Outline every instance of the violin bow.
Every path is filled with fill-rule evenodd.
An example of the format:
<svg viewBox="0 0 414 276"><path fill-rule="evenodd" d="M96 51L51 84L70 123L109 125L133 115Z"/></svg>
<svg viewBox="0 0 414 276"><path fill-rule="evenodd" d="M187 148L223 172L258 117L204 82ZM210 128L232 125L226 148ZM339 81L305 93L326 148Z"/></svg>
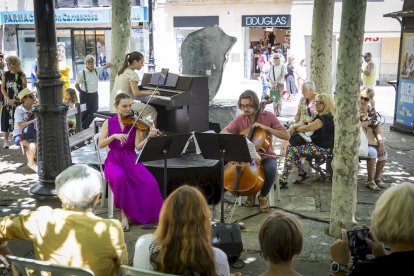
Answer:
<svg viewBox="0 0 414 276"><path fill-rule="evenodd" d="M150 97L142 110L135 120L134 123L130 129L127 134L127 138L128 137L130 133L139 120L139 119L142 115L148 105L150 101L154 95L158 88L158 86L157 86L150 96Z"/></svg>

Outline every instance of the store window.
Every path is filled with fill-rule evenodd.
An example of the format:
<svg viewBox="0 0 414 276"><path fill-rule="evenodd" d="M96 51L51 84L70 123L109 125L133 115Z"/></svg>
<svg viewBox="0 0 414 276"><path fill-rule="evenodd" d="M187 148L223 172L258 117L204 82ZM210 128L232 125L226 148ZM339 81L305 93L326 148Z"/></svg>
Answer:
<svg viewBox="0 0 414 276"><path fill-rule="evenodd" d="M35 31L33 30L18 30L18 53L19 57L22 61L22 69L25 73L30 83L31 73L32 66L37 56L36 50ZM64 58L69 68L72 69L72 60L71 41L70 30L56 30L57 41L58 45L63 45L64 49L62 47L61 53L61 57L64 52Z"/></svg>

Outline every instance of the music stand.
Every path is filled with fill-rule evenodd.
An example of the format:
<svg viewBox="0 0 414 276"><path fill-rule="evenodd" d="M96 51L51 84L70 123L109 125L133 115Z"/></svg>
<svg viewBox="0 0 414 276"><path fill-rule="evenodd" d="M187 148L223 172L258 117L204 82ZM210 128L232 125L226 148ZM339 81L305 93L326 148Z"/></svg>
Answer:
<svg viewBox="0 0 414 276"><path fill-rule="evenodd" d="M192 134L181 134L179 135L168 136L158 137L152 137L148 139L141 151L138 155L136 159L136 163L140 162L141 163L149 161L153 161L160 160L164 159L164 167L163 200L167 199L167 159L176 158L181 156L184 147ZM141 228L144 229L149 229L154 227L152 226L146 225Z"/></svg>
<svg viewBox="0 0 414 276"><path fill-rule="evenodd" d="M195 137L204 158L206 159L221 160L221 223L224 223L224 161L249 162L251 161L251 156L247 144L245 136L241 135L218 134L212 133L195 133Z"/></svg>
<svg viewBox="0 0 414 276"><path fill-rule="evenodd" d="M153 137L148 139L137 158L136 159L136 163L141 163L151 161L155 161L164 159L164 177L163 198L164 202L167 197L167 159L176 158L180 157L182 153L184 147L192 134L181 134L179 135L168 136L158 137Z"/></svg>

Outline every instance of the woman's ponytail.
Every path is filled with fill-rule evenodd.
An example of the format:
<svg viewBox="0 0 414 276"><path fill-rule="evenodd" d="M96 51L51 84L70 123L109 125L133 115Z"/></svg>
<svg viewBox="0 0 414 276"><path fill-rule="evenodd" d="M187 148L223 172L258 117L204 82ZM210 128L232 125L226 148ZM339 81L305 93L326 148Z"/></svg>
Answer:
<svg viewBox="0 0 414 276"><path fill-rule="evenodd" d="M134 61L135 60L139 61L144 58L142 54L139 52L133 51L135 52L129 53L125 56L124 62L121 68L118 72L118 76L122 74L130 64L132 64Z"/></svg>
<svg viewBox="0 0 414 276"><path fill-rule="evenodd" d="M125 57L124 62L120 70L119 69L117 76L118 74L118 76L122 74L128 66L129 64L128 60L130 55L130 53L128 53Z"/></svg>

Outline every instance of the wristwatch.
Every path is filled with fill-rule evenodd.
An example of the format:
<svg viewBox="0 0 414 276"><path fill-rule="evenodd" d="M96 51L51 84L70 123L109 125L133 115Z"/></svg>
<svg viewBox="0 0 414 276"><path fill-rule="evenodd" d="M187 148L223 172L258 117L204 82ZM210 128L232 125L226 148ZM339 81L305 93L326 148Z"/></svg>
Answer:
<svg viewBox="0 0 414 276"><path fill-rule="evenodd" d="M332 262L331 265L331 272L333 273L337 273L341 272L348 273L348 267L349 266L340 264L337 262Z"/></svg>

